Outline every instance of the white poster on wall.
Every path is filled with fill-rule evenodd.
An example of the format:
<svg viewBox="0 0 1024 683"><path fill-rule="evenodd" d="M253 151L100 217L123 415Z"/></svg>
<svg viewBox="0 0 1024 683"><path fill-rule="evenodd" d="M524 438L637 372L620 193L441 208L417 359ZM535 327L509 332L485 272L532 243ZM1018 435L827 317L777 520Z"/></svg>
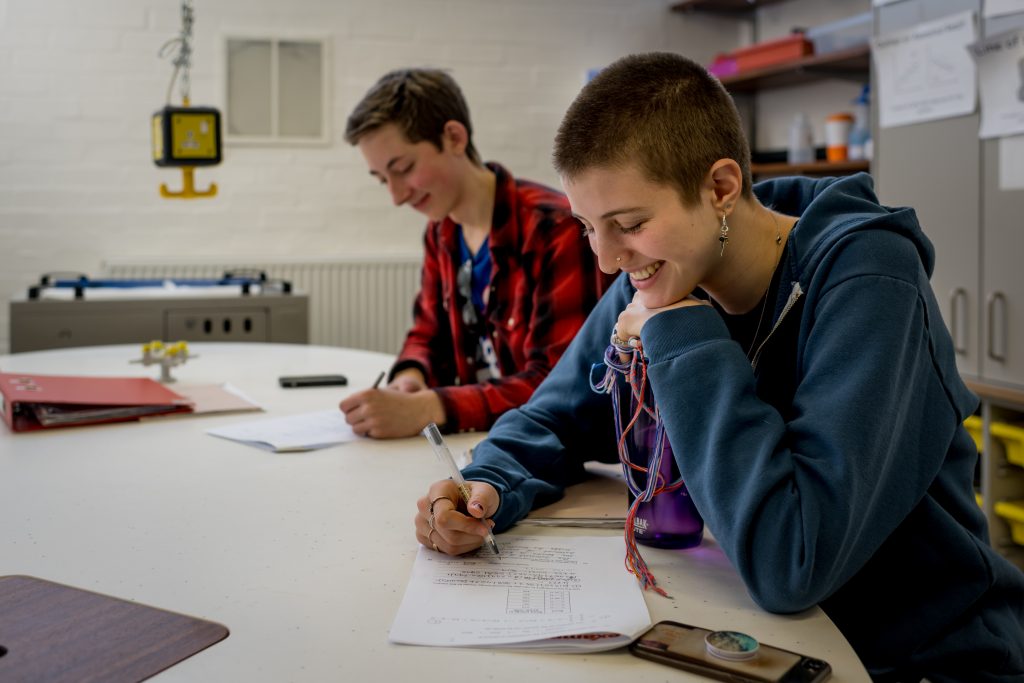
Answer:
<svg viewBox="0 0 1024 683"><path fill-rule="evenodd" d="M983 3L983 17L988 18L1024 12L1024 0L985 0Z"/></svg>
<svg viewBox="0 0 1024 683"><path fill-rule="evenodd" d="M967 11L918 25L912 28L872 39L872 52L878 77L879 123L882 128L886 128L970 114L975 111L977 98L975 65L967 49L977 38L975 12Z"/></svg>
<svg viewBox="0 0 1024 683"><path fill-rule="evenodd" d="M1024 133L1024 30L1019 29L983 39L970 46L970 52L976 60L981 101L981 123L979 135L983 139Z"/></svg>

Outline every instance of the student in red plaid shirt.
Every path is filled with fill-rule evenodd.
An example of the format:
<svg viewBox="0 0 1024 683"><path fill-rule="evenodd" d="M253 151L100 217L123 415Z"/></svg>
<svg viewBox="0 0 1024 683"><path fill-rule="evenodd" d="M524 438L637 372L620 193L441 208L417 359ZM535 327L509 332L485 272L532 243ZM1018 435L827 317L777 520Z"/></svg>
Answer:
<svg viewBox="0 0 1024 683"><path fill-rule="evenodd" d="M404 69L387 73L372 87L347 120L346 140L360 149L373 176L389 189L395 205L407 205L428 217L421 288L414 305L414 322L384 389L362 390L339 404L356 433L376 438L414 436L431 421L450 432L488 429L501 414L526 402L560 357L611 279L601 273L563 194L548 187L514 177L498 163L483 163L473 143L468 108L457 84L445 72L429 69Z"/></svg>

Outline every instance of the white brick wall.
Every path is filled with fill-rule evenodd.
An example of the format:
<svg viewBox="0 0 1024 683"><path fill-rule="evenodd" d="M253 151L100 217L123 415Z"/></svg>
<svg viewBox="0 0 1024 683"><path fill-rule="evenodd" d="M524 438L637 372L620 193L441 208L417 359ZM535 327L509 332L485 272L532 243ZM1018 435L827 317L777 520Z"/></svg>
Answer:
<svg viewBox="0 0 1024 683"><path fill-rule="evenodd" d="M422 219L411 210L391 208L388 195L368 177L360 155L341 140L345 117L363 92L387 69L413 65L448 67L463 88L473 112L477 146L485 158L499 160L517 174L553 184L557 182L549 163L550 143L562 113L581 85L586 71L632 51L676 50L703 62L737 44L737 24L731 20L671 13L663 0L194 0L196 12L192 104L223 107L223 36L227 33L330 36L332 43L332 145L313 149L226 147L222 166L196 170L198 187L217 181L221 193L214 199L186 201L160 199L159 183L180 187L180 170L155 168L150 159L149 116L163 104L172 68L156 51L181 28L178 0L0 0L0 354L8 351L8 299L48 271L73 270L98 276L104 259L159 258L294 259L419 252Z"/></svg>

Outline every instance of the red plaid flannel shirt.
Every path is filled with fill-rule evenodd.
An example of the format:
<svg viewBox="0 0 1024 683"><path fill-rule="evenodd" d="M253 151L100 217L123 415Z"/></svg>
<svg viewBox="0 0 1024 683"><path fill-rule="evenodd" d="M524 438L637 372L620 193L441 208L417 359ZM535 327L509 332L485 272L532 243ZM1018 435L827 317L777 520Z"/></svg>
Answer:
<svg viewBox="0 0 1024 683"><path fill-rule="evenodd" d="M497 176L492 229L488 240L493 264L484 318L485 330L492 340L502 377L477 384L476 369L471 364L477 342L464 325L455 277L460 263L456 224L449 218L428 224L425 235L425 251L421 288L414 303L414 322L390 375L409 367L418 367L441 398L447 417L444 429L449 432L489 429L501 414L526 402L568 346L596 302L614 278L602 274L564 195L542 185L514 178L497 163L486 164Z"/></svg>

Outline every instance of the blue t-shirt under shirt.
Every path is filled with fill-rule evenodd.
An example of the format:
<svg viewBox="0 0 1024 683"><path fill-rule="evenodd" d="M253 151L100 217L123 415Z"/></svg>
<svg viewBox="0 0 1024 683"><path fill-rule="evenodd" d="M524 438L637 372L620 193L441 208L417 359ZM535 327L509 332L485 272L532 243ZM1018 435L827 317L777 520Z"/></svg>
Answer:
<svg viewBox="0 0 1024 683"><path fill-rule="evenodd" d="M478 313L478 317L482 317L485 306L484 293L490 282L492 263L489 247L489 236L485 239L475 255L471 254L463 233L461 226L457 230L460 255L460 264L464 264L468 260L472 260L471 296L472 302Z"/></svg>

